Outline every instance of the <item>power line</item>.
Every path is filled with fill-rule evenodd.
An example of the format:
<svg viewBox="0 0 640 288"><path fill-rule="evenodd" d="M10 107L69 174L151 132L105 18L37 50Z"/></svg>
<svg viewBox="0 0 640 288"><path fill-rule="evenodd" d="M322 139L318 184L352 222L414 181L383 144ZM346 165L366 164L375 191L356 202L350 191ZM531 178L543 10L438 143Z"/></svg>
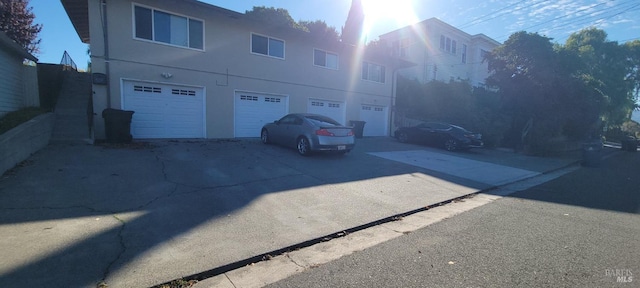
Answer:
<svg viewBox="0 0 640 288"><path fill-rule="evenodd" d="M610 12L615 14L607 15L601 15L590 17L587 19L578 20L570 22L569 24L574 25L581 25L589 23L593 24L589 26L596 26L602 23L603 21L625 13L631 12L637 10L639 10L640 4L636 4L631 6L621 8L614 11L607 11L606 13ZM548 31L552 31L560 29L563 26L556 25ZM566 40L569 36L562 38ZM632 4L632 1L627 2ZM599 17L596 19L594 18ZM567 25L562 25L565 26Z"/></svg>
<svg viewBox="0 0 640 288"><path fill-rule="evenodd" d="M595 10L590 14L580 15L566 21L559 22L551 26L547 31L553 31L571 25L578 25L595 21L601 21L629 12L633 11L636 7L640 6L635 0L631 0L607 8ZM520 30L526 30L535 27L553 22L557 22L557 20L573 16L581 12L593 10L593 8L605 4L605 2L602 3L583 8L578 10L573 13L557 17L550 20L527 27ZM502 39L510 35L503 35L497 38ZM607 13L615 13L612 15L601 15Z"/></svg>
<svg viewBox="0 0 640 288"><path fill-rule="evenodd" d="M522 29L525 30L542 25L552 22L556 20L572 16L572 14L565 14L567 15L560 16L544 22L534 25ZM598 6L605 4L607 4L605 2L592 6L577 10L576 13L591 9ZM579 16L577 17L582 17L580 16Z"/></svg>
<svg viewBox="0 0 640 288"><path fill-rule="evenodd" d="M510 8L519 4L526 1L521 1L503 8L486 15L480 17L480 18L484 18L489 16L493 16L483 21L481 21L475 22L475 20L471 21L473 25L489 21L490 20L497 18L506 14L507 13L500 13L494 14L497 12ZM524 9L529 8L542 3L550 1L548 0L543 0L541 1L536 2L529 4L531 5L522 6L512 10L506 12L516 12ZM463 24L460 29L462 29L472 26L470 25L472 24L468 23L467 24Z"/></svg>
<svg viewBox="0 0 640 288"><path fill-rule="evenodd" d="M460 29L467 27L467 25L474 23L479 20L483 18L485 18L495 14L496 13L507 9L517 5L523 2L527 1L528 0L523 0L513 4L494 11L493 11L489 14L477 17L474 19L466 23L462 24Z"/></svg>

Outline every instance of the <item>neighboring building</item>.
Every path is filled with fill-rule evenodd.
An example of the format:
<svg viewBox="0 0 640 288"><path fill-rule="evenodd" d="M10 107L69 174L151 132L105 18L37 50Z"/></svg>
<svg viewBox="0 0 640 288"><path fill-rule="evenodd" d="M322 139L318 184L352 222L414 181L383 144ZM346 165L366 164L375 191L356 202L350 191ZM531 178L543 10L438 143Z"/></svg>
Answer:
<svg viewBox="0 0 640 288"><path fill-rule="evenodd" d="M0 95L0 118L9 112L15 111L28 106L39 106L37 87L37 72L35 67L27 67L23 64L25 59L37 62L37 58L26 51L18 44L7 36L4 32L0 31L0 64Z"/></svg>
<svg viewBox="0 0 640 288"><path fill-rule="evenodd" d="M472 86L483 86L488 74L487 62L482 60L484 55L501 44L483 34L470 35L436 18L430 18L419 23L396 30L380 36L380 40L387 44L391 49L393 55L417 64L417 65L408 69L403 69L399 73L404 76L416 79L424 83L434 80L448 82L452 80L467 80Z"/></svg>
<svg viewBox="0 0 640 288"><path fill-rule="evenodd" d="M193 0L143 0L131 1L77 0L60 0L82 41L90 44L93 81L96 138L104 138L104 121L99 113L106 108L112 108L135 111L130 129L134 138L214 138L259 137L261 125L278 119L288 113L305 112L324 114L348 125L350 120L366 121L364 136L389 136L392 111L395 63L407 63L365 53L363 58L354 45L345 45L337 41L329 43L311 37L309 33L286 27L277 27L250 19L244 14Z"/></svg>

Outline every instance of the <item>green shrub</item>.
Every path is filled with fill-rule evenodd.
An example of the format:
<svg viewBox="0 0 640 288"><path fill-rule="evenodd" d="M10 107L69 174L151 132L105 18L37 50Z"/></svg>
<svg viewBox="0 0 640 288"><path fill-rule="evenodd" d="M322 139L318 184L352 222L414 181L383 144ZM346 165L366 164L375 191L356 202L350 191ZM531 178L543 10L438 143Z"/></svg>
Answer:
<svg viewBox="0 0 640 288"><path fill-rule="evenodd" d="M42 108L36 107L23 108L23 109L8 113L4 117L0 118L0 135L20 125L21 124L26 122L44 113L48 112L48 110Z"/></svg>

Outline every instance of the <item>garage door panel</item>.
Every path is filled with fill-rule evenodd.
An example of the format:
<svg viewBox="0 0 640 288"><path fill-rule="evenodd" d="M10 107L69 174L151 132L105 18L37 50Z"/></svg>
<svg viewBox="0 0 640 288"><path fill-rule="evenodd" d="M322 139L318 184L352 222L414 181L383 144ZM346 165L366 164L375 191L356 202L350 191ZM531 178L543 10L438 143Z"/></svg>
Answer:
<svg viewBox="0 0 640 288"><path fill-rule="evenodd" d="M160 127L155 127L157 128L151 127L133 127L133 125L131 131L132 135L136 135L136 138L154 138L153 136L164 132L164 128Z"/></svg>
<svg viewBox="0 0 640 288"><path fill-rule="evenodd" d="M318 114L326 116L331 118L335 120L344 125L347 124L345 119L346 109L344 102L336 101L325 100L315 99L309 99L307 110L310 113Z"/></svg>
<svg viewBox="0 0 640 288"><path fill-rule="evenodd" d="M198 129L185 129L182 127L167 127L166 130L167 131L173 135L174 135L174 138L188 138L194 133L198 133Z"/></svg>
<svg viewBox="0 0 640 288"><path fill-rule="evenodd" d="M133 138L204 138L204 92L203 88L197 88L175 85L128 81L124 81L123 109L134 111L131 126Z"/></svg>
<svg viewBox="0 0 640 288"><path fill-rule="evenodd" d="M363 136L386 136L388 128L388 110L386 106L367 105L363 104L361 107L360 116L360 120L364 121L366 122L364 127Z"/></svg>
<svg viewBox="0 0 640 288"><path fill-rule="evenodd" d="M235 122L235 137L259 137L261 127L267 123L271 123L287 114L287 97L282 95L263 94L246 92L236 92L234 96L235 98L234 118Z"/></svg>

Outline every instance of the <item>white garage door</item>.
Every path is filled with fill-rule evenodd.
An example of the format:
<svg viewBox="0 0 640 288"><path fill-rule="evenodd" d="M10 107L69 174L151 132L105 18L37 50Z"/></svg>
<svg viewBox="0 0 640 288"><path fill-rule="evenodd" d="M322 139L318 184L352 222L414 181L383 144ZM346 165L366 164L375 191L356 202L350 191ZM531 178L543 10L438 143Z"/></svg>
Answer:
<svg viewBox="0 0 640 288"><path fill-rule="evenodd" d="M235 137L259 137L262 126L267 123L270 123L286 115L288 110L287 97L282 95L262 94L246 92L236 92L235 95Z"/></svg>
<svg viewBox="0 0 640 288"><path fill-rule="evenodd" d="M366 122L364 127L363 136L386 136L388 128L388 116L387 107L382 106L368 105L362 104L360 114L360 120L364 121Z"/></svg>
<svg viewBox="0 0 640 288"><path fill-rule="evenodd" d="M131 126L131 133L134 138L205 138L205 120L204 89L200 87L183 86L144 82L123 81L123 109L134 111Z"/></svg>
<svg viewBox="0 0 640 288"><path fill-rule="evenodd" d="M335 120L344 125L346 125L349 123L345 123L345 106L344 102L323 100L315 99L309 99L307 111L311 113L323 115L331 118Z"/></svg>

